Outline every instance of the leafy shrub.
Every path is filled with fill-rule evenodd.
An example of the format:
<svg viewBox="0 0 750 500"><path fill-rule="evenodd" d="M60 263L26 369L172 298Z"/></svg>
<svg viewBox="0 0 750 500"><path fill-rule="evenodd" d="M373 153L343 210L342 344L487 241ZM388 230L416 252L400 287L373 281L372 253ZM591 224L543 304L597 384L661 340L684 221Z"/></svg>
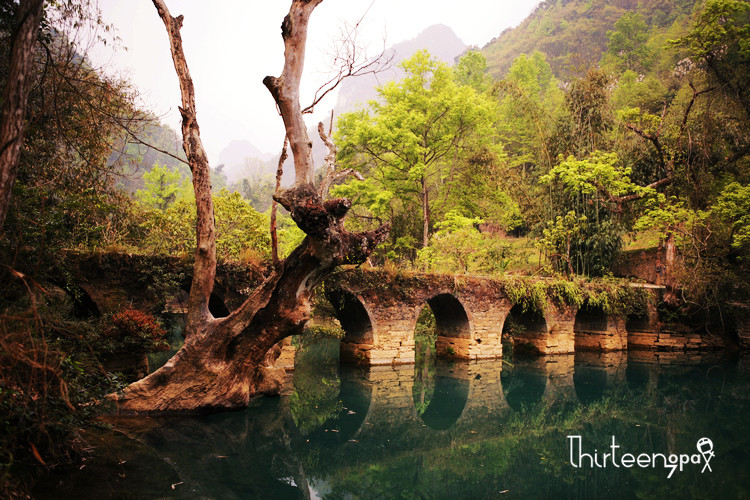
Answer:
<svg viewBox="0 0 750 500"><path fill-rule="evenodd" d="M167 332L160 323L153 315L131 308L112 315L112 327L107 336L122 348L138 352L151 352L169 350L169 345Z"/></svg>
<svg viewBox="0 0 750 500"><path fill-rule="evenodd" d="M270 239L268 233L268 224L266 216L258 212L236 192L231 193L224 189L213 196L216 226L216 238L217 254L227 259L240 260L247 249L257 254L266 255L270 248ZM196 213L195 202L191 199L184 198L176 201L165 209L143 207L141 228L147 235L142 244L147 248L158 253L191 255L194 251L196 239L195 235Z"/></svg>

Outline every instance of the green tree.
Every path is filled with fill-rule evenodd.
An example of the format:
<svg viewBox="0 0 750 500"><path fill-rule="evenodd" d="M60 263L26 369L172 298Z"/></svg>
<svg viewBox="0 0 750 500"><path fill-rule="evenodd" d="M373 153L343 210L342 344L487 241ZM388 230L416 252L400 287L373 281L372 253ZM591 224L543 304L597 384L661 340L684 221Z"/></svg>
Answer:
<svg viewBox="0 0 750 500"><path fill-rule="evenodd" d="M655 192L650 188L644 188L632 182L630 178L631 171L629 167L624 167L615 153L602 153L598 151L581 160L571 157L561 162L540 179L541 183L550 185L553 191L554 219L548 222L541 243L561 271L571 274L603 275L607 273L617 253L621 249L624 229L619 217L622 208L620 200L627 196L645 196Z"/></svg>
<svg viewBox="0 0 750 500"><path fill-rule="evenodd" d="M458 160L493 139L492 123L495 116L494 102L470 86L457 83L455 76L447 66L432 59L426 51L421 51L401 64L407 75L401 82L392 82L379 88L379 101L370 103L370 113L360 112L345 114L339 119L336 139L340 149L339 159L343 165L368 173L370 178L365 182L353 181L336 189L336 195L355 196L355 202L364 203L372 214L394 218L395 212L406 213L413 219L415 208L421 212L421 246L428 245L431 222L431 199L451 173ZM413 236L395 231L391 236L395 239Z"/></svg>
<svg viewBox="0 0 750 500"><path fill-rule="evenodd" d="M750 246L750 185L742 185L737 182L733 182L724 187L715 205L714 210L718 216L724 220L730 228L729 235L730 246L736 250L747 250Z"/></svg>
<svg viewBox="0 0 750 500"><path fill-rule="evenodd" d="M172 170L165 166L155 164L149 172L145 173L143 177L145 184L144 189L138 190L135 196L140 202L149 207L164 210L175 202L183 184L183 179L181 174L176 170Z"/></svg>
<svg viewBox="0 0 750 500"><path fill-rule="evenodd" d="M607 150L609 143L608 132L613 128L614 118L610 105L611 83L611 76L601 69L589 69L583 77L574 80L570 83L564 99L564 112L559 118L553 139L555 152L567 156L584 156L598 150Z"/></svg>
<svg viewBox="0 0 750 500"><path fill-rule="evenodd" d="M495 197L501 205L509 205L503 199L511 195L518 209L519 215L515 224L516 229L528 229L546 217L544 192L539 189L538 177L548 171L554 160L550 142L555 126L554 117L563 97L544 54L537 51L530 56L522 54L514 60L507 77L499 83L499 118L497 126L499 137L507 157L507 168L494 178L503 182ZM510 231L515 228L506 226Z"/></svg>
<svg viewBox="0 0 750 500"><path fill-rule="evenodd" d="M607 32L609 54L613 55L622 61L628 70L639 70L647 68L650 64L649 59L651 55L647 43L649 39L649 29L642 15L637 12L627 12L614 24L614 30Z"/></svg>
<svg viewBox="0 0 750 500"><path fill-rule="evenodd" d="M725 94L740 104L745 112L745 119L750 118L750 82L748 78L750 71L750 4L742 0L707 0L702 9L697 12L691 29L688 34L674 42L678 46L687 47L692 55L705 65L708 73Z"/></svg>
<svg viewBox="0 0 750 500"><path fill-rule="evenodd" d="M464 54L453 69L455 80L457 84L470 86L480 93L490 90L492 83L492 79L487 72L487 62L485 56L477 51L472 50Z"/></svg>
<svg viewBox="0 0 750 500"><path fill-rule="evenodd" d="M255 261L268 254L270 246L267 217L257 211L238 193L223 189L212 196L215 209L216 236L217 252L225 259L238 260L244 257L251 257ZM195 202L193 198L181 197L163 207L152 204L142 215L141 226L146 236L141 244L145 248L158 253L188 255L195 250L196 241L195 230Z"/></svg>

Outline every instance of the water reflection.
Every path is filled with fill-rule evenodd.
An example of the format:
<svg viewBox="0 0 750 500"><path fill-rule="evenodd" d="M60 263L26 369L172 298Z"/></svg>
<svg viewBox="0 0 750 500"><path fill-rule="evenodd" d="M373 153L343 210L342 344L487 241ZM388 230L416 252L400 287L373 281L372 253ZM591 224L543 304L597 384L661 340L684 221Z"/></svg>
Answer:
<svg viewBox="0 0 750 500"><path fill-rule="evenodd" d="M503 491L516 498L662 498L670 494L695 498L736 498L750 495L748 474L750 440L742 430L750 404L750 362L718 356L681 358L658 353L596 354L557 356L531 360L437 363L425 373L435 381L428 399L421 400L414 366L359 368L343 368L324 356L336 356L336 347L300 359L293 383L281 398L259 399L247 411L193 418L120 420L115 425L121 432L101 436L108 441L95 460L74 475L52 477L36 491L38 498L402 498L497 498ZM691 469L668 480L662 469L574 469L568 462L567 435L580 434L585 442L604 449L615 435L623 449L647 453L677 453L694 450L697 439L706 435L714 441L716 454L710 474ZM428 403L420 412L419 402Z"/></svg>
<svg viewBox="0 0 750 500"><path fill-rule="evenodd" d="M504 367L502 374L502 389L506 400L511 408L517 411L529 410L542 402L547 383L547 377L545 371L544 361L539 359L526 359L520 358L508 366Z"/></svg>

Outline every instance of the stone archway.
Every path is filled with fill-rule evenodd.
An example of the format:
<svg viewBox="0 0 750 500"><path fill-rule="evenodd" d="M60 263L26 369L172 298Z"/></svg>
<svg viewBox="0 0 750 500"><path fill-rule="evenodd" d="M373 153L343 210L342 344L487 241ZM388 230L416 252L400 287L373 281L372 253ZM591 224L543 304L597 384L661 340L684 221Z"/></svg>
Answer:
<svg viewBox="0 0 750 500"><path fill-rule="evenodd" d="M437 334L436 350L439 357L456 357L465 359L470 357L469 349L471 344L472 330L467 312L463 305L454 295L443 293L430 298L427 302L434 315L436 324Z"/></svg>
<svg viewBox="0 0 750 500"><path fill-rule="evenodd" d="M546 338L548 335L548 327L547 322L544 316L541 312L534 310L524 309L521 304L516 304L511 309L505 319L503 326L502 335L505 343L512 345L514 353L539 355L545 353Z"/></svg>
<svg viewBox="0 0 750 500"><path fill-rule="evenodd" d="M608 326L608 317L601 306L590 305L587 301L578 311L575 317L574 330L575 340L575 351L585 350L594 350L599 351L602 340L606 337Z"/></svg>
<svg viewBox="0 0 750 500"><path fill-rule="evenodd" d="M625 330L625 322L622 318L618 318L606 313L601 306L592 304L587 301L576 313L574 327L574 341L575 351L604 351L623 350L627 348L627 334Z"/></svg>
<svg viewBox="0 0 750 500"><path fill-rule="evenodd" d="M460 418L468 399L469 381L459 376L451 369L452 363L440 358L469 358L472 333L469 316L462 303L450 293L439 293L428 300L422 308L415 326L415 364L414 383L412 391L416 413L424 424L435 430L447 430Z"/></svg>
<svg viewBox="0 0 750 500"><path fill-rule="evenodd" d="M628 347L643 348L653 348L657 342L657 338L656 329L648 313L645 312L640 314L632 314L627 316L625 323Z"/></svg>
<svg viewBox="0 0 750 500"><path fill-rule="evenodd" d="M366 352L371 350L374 344L373 322L369 313L362 300L346 290L341 289L327 296L345 333L340 345L341 360L347 362L362 363L369 359Z"/></svg>

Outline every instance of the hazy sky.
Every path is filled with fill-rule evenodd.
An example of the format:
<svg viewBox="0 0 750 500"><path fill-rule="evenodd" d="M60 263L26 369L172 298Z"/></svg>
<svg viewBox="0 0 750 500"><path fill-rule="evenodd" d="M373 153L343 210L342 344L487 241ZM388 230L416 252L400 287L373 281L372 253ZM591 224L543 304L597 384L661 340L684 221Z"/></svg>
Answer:
<svg viewBox="0 0 750 500"><path fill-rule="evenodd" d="M187 61L195 84L198 116L202 137L211 162L215 167L220 151L232 140L248 140L261 150L270 153L280 150L283 139L283 126L272 99L261 80L267 75L279 76L283 65L283 44L280 34L280 25L291 4L288 0L165 0L173 16L183 14L185 18L182 33ZM372 54L377 53L385 41L387 46L412 38L429 26L439 23L449 25L466 44L482 46L501 33L505 28L519 24L540 1L536 0L325 0L312 14L302 95L303 107L311 102L313 93L326 79L329 69L327 56L345 23L352 25L361 19L359 38ZM97 50L92 59L115 73L120 73L129 78L142 93L144 102L168 124L179 132L179 88L172 63L165 29L150 0L100 0L103 20L116 26L122 48L114 52L108 49ZM335 104L335 95L327 97L316 110L321 116Z"/></svg>

